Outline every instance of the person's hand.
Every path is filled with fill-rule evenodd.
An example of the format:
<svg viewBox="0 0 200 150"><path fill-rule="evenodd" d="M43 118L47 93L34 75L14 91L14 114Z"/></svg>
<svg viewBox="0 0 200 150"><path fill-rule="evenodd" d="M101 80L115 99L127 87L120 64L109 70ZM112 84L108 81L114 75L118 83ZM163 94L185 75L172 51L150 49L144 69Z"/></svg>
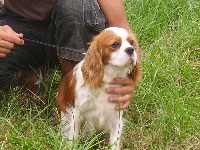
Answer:
<svg viewBox="0 0 200 150"><path fill-rule="evenodd" d="M134 91L136 87L136 85L133 79L129 78L117 78L113 79L110 83L110 84L114 84L123 85L119 87L110 87L106 89L106 93L110 94L119 95L117 96L111 96L107 99L111 102L117 103L116 104L116 105L115 109L118 110L122 110L128 107L130 103L132 96L133 98Z"/></svg>
<svg viewBox="0 0 200 150"><path fill-rule="evenodd" d="M7 25L3 26L0 26L0 58L6 57L7 54L10 53L11 50L14 46L14 44L21 45L23 45L24 41L25 40L20 39L23 37L23 34L19 34L14 31L13 31L11 27Z"/></svg>

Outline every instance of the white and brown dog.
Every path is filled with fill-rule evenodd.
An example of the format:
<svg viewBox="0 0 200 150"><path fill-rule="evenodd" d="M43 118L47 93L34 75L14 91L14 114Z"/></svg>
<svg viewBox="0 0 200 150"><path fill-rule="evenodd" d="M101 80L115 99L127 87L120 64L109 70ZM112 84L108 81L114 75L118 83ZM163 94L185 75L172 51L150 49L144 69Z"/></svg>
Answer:
<svg viewBox="0 0 200 150"><path fill-rule="evenodd" d="M123 112L122 110L118 111L115 108L115 104L108 101L109 94L105 93L105 89L111 86L109 83L113 78L122 77L131 77L137 84L140 79L140 65L137 54L139 50L139 45L136 43L135 45L134 39L127 31L121 28L113 27L104 30L98 35L94 38L90 46L86 55L85 59L78 63L72 71L68 75L64 77L60 84L58 91L57 100L57 105L61 111L61 123L63 135L65 137L69 140L74 140L78 139L79 132L82 128L83 123L84 125L84 130L87 132L83 132L88 134L94 130L101 131L108 131L110 134L110 144L112 145L112 149L120 150L120 139L122 132L123 125L123 121L122 116ZM112 85L115 86L120 86L118 85Z"/></svg>

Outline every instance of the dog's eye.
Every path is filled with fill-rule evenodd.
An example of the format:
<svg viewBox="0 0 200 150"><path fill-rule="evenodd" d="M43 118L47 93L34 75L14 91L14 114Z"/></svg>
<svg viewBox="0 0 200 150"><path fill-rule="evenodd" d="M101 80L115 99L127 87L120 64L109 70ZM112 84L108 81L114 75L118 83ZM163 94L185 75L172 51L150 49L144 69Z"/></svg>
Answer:
<svg viewBox="0 0 200 150"><path fill-rule="evenodd" d="M129 42L132 47L134 43L134 42L135 41L131 40Z"/></svg>
<svg viewBox="0 0 200 150"><path fill-rule="evenodd" d="M115 42L111 45L113 48L117 48L121 46L119 42Z"/></svg>

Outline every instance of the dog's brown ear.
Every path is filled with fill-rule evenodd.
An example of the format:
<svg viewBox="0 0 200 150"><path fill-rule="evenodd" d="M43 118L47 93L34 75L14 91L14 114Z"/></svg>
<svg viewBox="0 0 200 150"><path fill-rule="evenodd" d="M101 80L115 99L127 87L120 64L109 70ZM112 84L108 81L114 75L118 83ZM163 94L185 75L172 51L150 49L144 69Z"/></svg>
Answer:
<svg viewBox="0 0 200 150"><path fill-rule="evenodd" d="M86 55L85 60L83 64L81 69L83 74L84 82L83 86L87 85L87 84L92 88L100 87L101 86L104 74L104 65L102 59L102 50L100 44L99 45L98 40L94 40L91 44Z"/></svg>
<svg viewBox="0 0 200 150"><path fill-rule="evenodd" d="M129 73L129 77L133 79L135 81L135 85L137 85L142 79L141 69L141 65L140 61L137 61L135 66L133 66L133 68L130 74Z"/></svg>
<svg viewBox="0 0 200 150"><path fill-rule="evenodd" d="M129 77L133 79L134 80L136 85L142 80L142 76L141 71L142 70L141 59L140 61L141 57L140 46L136 36L134 35L133 34L134 44L133 46L136 52L137 56L137 58L136 64L137 65L133 66L132 71L129 75Z"/></svg>
<svg viewBox="0 0 200 150"><path fill-rule="evenodd" d="M58 90L57 96L56 99L56 104L60 110L61 111L66 112L66 107L73 107L75 102L75 97L76 97L75 93L75 89L76 81L74 74L74 70L73 70L70 72L65 76L64 77L60 83Z"/></svg>

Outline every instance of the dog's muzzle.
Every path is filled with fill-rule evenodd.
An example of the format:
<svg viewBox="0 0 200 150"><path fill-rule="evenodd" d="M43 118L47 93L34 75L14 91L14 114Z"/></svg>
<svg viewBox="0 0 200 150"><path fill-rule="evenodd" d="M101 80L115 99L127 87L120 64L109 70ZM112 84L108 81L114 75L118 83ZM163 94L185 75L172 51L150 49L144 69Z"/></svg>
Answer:
<svg viewBox="0 0 200 150"><path fill-rule="evenodd" d="M137 55L135 49L133 47L129 47L125 49L125 52L130 58L129 62L133 64L131 65L136 65L137 57Z"/></svg>
<svg viewBox="0 0 200 150"><path fill-rule="evenodd" d="M131 47L129 47L125 49L125 51L128 55L130 57L133 55L135 50Z"/></svg>

